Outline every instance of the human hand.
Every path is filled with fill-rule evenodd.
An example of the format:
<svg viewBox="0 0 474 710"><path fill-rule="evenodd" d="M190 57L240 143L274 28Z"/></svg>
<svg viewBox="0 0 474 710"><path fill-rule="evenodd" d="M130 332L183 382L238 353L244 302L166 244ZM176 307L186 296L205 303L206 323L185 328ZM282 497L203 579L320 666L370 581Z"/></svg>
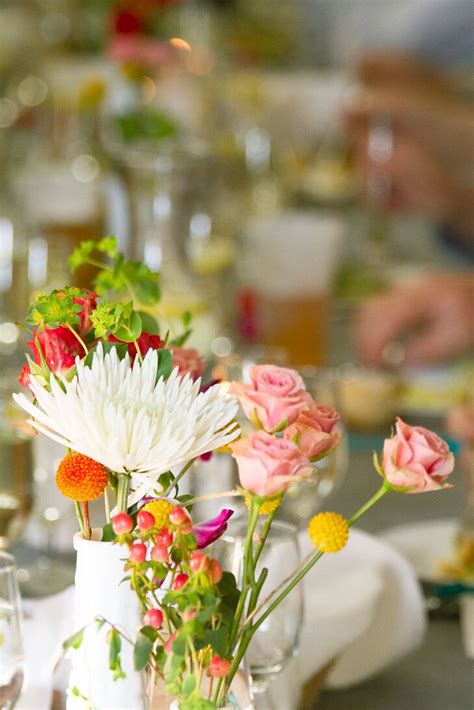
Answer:
<svg viewBox="0 0 474 710"><path fill-rule="evenodd" d="M396 287L387 292L368 299L360 308L356 319L354 335L355 345L361 360L368 365L377 366L384 364L388 346L400 341L404 348L403 362L409 364L441 360L464 354L474 347L474 276L460 275L430 276L410 285Z"/></svg>

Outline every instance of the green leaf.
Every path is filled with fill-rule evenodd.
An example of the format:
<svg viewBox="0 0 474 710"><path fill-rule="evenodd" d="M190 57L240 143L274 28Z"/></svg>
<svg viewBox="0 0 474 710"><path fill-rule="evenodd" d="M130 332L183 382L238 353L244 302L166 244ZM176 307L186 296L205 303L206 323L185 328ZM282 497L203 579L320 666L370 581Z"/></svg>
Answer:
<svg viewBox="0 0 474 710"><path fill-rule="evenodd" d="M134 659L134 667L137 672L144 670L148 665L153 648L154 642L156 638L156 633L153 639L149 633L146 633L146 629L148 628L152 631L151 627L144 627L138 632L137 639L134 645L133 657Z"/></svg>
<svg viewBox="0 0 474 710"><path fill-rule="evenodd" d="M169 471L160 475L158 479L158 483L161 487L163 491L167 490L168 488L174 480L175 478L171 471Z"/></svg>
<svg viewBox="0 0 474 710"><path fill-rule="evenodd" d="M110 542L115 540L117 536L116 535L113 530L112 527L111 523L108 523L102 527L102 542Z"/></svg>
<svg viewBox="0 0 474 710"><path fill-rule="evenodd" d="M155 318L154 318L149 314L140 310L138 313L142 321L142 332L146 332L151 335L159 335L159 327L157 322Z"/></svg>
<svg viewBox="0 0 474 710"><path fill-rule="evenodd" d="M195 689L197 684L195 675L191 674L186 677L182 685L182 691L183 695L187 696L191 694Z"/></svg>
<svg viewBox="0 0 474 710"><path fill-rule="evenodd" d="M66 651L70 648L79 649L82 643L85 629L85 627L75 633L63 642L63 650Z"/></svg>
<svg viewBox="0 0 474 710"><path fill-rule="evenodd" d="M187 329L180 335L174 338L170 343L170 344L175 346L178 347L182 347L186 342L190 336L192 332L192 330L191 329Z"/></svg>
<svg viewBox="0 0 474 710"><path fill-rule="evenodd" d="M222 598L221 604L219 609L224 621L222 622L231 627L240 595L234 575L228 571L224 571L222 579L217 585Z"/></svg>
<svg viewBox="0 0 474 710"><path fill-rule="evenodd" d="M173 361L172 352L166 348L162 348L157 351L158 353L158 359L157 380L163 377L163 379L167 379L171 375L173 368Z"/></svg>
<svg viewBox="0 0 474 710"><path fill-rule="evenodd" d="M71 272L74 273L78 268L84 264L87 264L89 259L93 252L96 246L96 241L88 240L84 241L77 247L69 258L69 267Z"/></svg>
<svg viewBox="0 0 474 710"><path fill-rule="evenodd" d="M117 240L115 236L107 236L98 241L95 246L97 250L106 254L111 258L115 258L118 252Z"/></svg>
<svg viewBox="0 0 474 710"><path fill-rule="evenodd" d="M114 670L119 659L119 655L121 650L121 640L120 636L115 628L113 628L108 632L109 652L109 665L110 669Z"/></svg>
<svg viewBox="0 0 474 710"><path fill-rule="evenodd" d="M190 311L185 311L181 316L181 320L185 328L187 328L190 324L192 319L192 315Z"/></svg>
<svg viewBox="0 0 474 710"><path fill-rule="evenodd" d="M203 647L210 644L215 654L221 656L225 656L226 652L229 633L229 628L224 625L215 630L207 629L205 632L203 639Z"/></svg>
<svg viewBox="0 0 474 710"><path fill-rule="evenodd" d="M138 339L142 332L142 321L140 315L134 310L130 315L128 322L124 319L117 329L112 329L113 335L122 341L129 343L135 342Z"/></svg>

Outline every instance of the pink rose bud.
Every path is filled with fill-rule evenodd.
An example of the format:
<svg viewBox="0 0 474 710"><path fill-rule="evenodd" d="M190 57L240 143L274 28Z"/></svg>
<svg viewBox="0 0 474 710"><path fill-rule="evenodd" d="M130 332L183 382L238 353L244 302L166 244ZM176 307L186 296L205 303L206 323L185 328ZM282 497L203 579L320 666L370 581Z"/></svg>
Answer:
<svg viewBox="0 0 474 710"><path fill-rule="evenodd" d="M147 550L146 546L142 543L136 543L131 546L129 555L129 559L134 562L140 564L145 560Z"/></svg>
<svg viewBox="0 0 474 710"><path fill-rule="evenodd" d="M230 445L233 457L237 460L240 482L242 487L260 497L272 496L283 492L300 479L307 472L309 461L307 457L301 452L293 441L274 437L262 431L252 433L247 439L242 439Z"/></svg>
<svg viewBox="0 0 474 710"><path fill-rule="evenodd" d="M152 513L142 510L137 514L137 525L139 529L143 532L149 530L154 527L155 523L155 518Z"/></svg>
<svg viewBox="0 0 474 710"><path fill-rule="evenodd" d="M195 619L197 615L197 610L195 609L185 609L182 614L182 618L184 623L191 621Z"/></svg>
<svg viewBox="0 0 474 710"><path fill-rule="evenodd" d="M134 526L133 519L128 514L124 513L119 513L112 518L111 523L113 532L117 535L125 534L131 532Z"/></svg>
<svg viewBox="0 0 474 710"><path fill-rule="evenodd" d="M154 608L147 611L144 616L144 624L151 627L155 629L161 628L163 621L163 614L161 610L156 608Z"/></svg>
<svg viewBox="0 0 474 710"><path fill-rule="evenodd" d="M262 428L269 433L281 430L296 420L300 412L308 407L306 399L307 395L300 375L295 370L269 365L251 367L250 374L251 384L232 383L229 392L240 401L246 415L258 428Z"/></svg>
<svg viewBox="0 0 474 710"><path fill-rule="evenodd" d="M211 658L209 666L209 673L211 677L216 678L220 678L226 676L230 670L231 666L230 662L226 659L216 656Z"/></svg>
<svg viewBox="0 0 474 710"><path fill-rule="evenodd" d="M399 418L396 422L396 433L384 442L382 461L383 474L389 483L398 488L405 489L409 493L420 493L449 487L445 480L454 469L454 457L445 441L432 431L422 427L408 425Z"/></svg>
<svg viewBox="0 0 474 710"><path fill-rule="evenodd" d="M204 360L197 350L193 348L181 348L173 345L170 349L173 357L173 367L178 367L178 374L182 376L189 374L192 379L195 380L202 376L206 365Z"/></svg>
<svg viewBox="0 0 474 710"><path fill-rule="evenodd" d="M283 436L287 439L295 441L300 451L312 461L327 454L337 446L340 440L340 433L334 429L339 418L336 412L325 407L323 410L328 410L328 417L325 416L326 411L321 416L321 409L301 412L295 422L285 429ZM334 417L330 416L329 412L334 413Z"/></svg>

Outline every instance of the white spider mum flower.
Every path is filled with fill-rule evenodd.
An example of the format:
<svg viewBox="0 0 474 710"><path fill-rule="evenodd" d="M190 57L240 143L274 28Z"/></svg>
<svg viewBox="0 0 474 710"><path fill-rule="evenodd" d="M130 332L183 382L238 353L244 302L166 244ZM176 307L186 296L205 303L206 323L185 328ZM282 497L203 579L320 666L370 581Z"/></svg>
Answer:
<svg viewBox="0 0 474 710"><path fill-rule="evenodd" d="M35 405L23 394L13 394L15 401L32 416L31 425L52 439L101 463L116 473L130 473L141 488L141 496L161 473L185 464L200 455L230 443L236 436L235 416L239 407L235 399L221 393L219 384L213 386L203 393L199 392L200 380L193 382L188 375L179 377L177 367L167 380L157 379L159 351L148 351L141 364L137 357L131 368L128 354L120 361L115 348L105 355L99 343L90 367L76 359L77 374L70 383L51 374L50 392L31 375L30 380L31 389L36 399Z"/></svg>

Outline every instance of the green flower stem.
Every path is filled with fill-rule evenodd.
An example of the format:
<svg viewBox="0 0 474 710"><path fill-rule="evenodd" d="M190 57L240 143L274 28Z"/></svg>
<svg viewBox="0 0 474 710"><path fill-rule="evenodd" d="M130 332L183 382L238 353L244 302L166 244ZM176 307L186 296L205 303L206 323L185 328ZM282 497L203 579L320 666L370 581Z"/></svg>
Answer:
<svg viewBox="0 0 474 710"><path fill-rule="evenodd" d="M107 485L104 491L104 505L106 520L107 524L110 524L111 520L110 511L110 504L108 494L108 487Z"/></svg>
<svg viewBox="0 0 474 710"><path fill-rule="evenodd" d="M263 550L267 538L273 521L277 511L277 509L268 515L264 525L263 526L258 544L257 544L254 556L254 562L256 566Z"/></svg>
<svg viewBox="0 0 474 710"><path fill-rule="evenodd" d="M75 331L69 323L66 324L67 327L75 337L83 348L85 355L89 354L88 353L88 349L85 343L78 333Z"/></svg>
<svg viewBox="0 0 474 710"><path fill-rule="evenodd" d="M174 487L176 487L179 482L184 475L194 463L195 459L192 459L187 463L174 479L172 482L164 492L163 495L165 498L170 494Z"/></svg>
<svg viewBox="0 0 474 710"><path fill-rule="evenodd" d="M133 343L135 347L137 355L138 358L140 363L143 363L143 357L137 341L138 340L134 340Z"/></svg>
<svg viewBox="0 0 474 710"><path fill-rule="evenodd" d="M128 498L130 486L130 475L122 473L118 475L118 481L117 504L118 512L127 512Z"/></svg>
<svg viewBox="0 0 474 710"><path fill-rule="evenodd" d="M79 524L81 533L84 538L85 538L85 529L84 522L81 509L79 502L75 501L74 502L75 511Z"/></svg>
<svg viewBox="0 0 474 710"><path fill-rule="evenodd" d="M384 478L382 485L378 491L362 506L351 517L348 521L350 527L376 503L387 493L393 490L391 484Z"/></svg>
<svg viewBox="0 0 474 710"><path fill-rule="evenodd" d="M250 629L252 636L259 627L273 611L286 597L292 590L310 570L319 559L323 556L323 552L317 551L283 590L253 625ZM376 494L369 499L348 521L349 526L351 526L388 492L392 490L391 485L385 480Z"/></svg>

